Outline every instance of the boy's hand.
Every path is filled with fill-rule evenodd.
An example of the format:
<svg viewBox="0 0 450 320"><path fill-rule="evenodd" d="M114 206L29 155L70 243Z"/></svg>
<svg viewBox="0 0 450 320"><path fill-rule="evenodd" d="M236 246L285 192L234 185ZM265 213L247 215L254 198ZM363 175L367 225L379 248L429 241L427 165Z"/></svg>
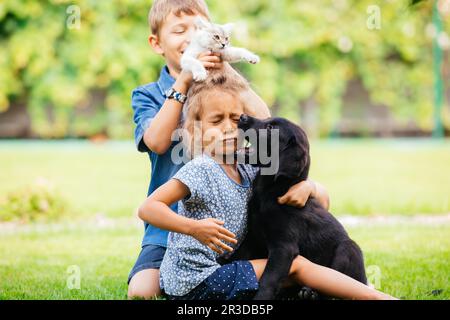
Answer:
<svg viewBox="0 0 450 320"><path fill-rule="evenodd" d="M190 230L188 235L190 235L217 253L222 254L224 249L230 252L234 250L233 249L221 241L224 241L236 244L237 242L234 234L223 227L224 222L213 218L205 218L207 219L198 220L194 221Z"/></svg>
<svg viewBox="0 0 450 320"><path fill-rule="evenodd" d="M316 193L316 186L314 182L309 180L306 180L292 186L283 196L278 198L278 203L293 206L300 208L304 207L306 203L310 196L314 196Z"/></svg>
<svg viewBox="0 0 450 320"><path fill-rule="evenodd" d="M223 63L221 59L220 53L214 53L210 51L205 51L207 52L200 53L198 57L197 58L203 65L206 69L220 69L223 67Z"/></svg>
<svg viewBox="0 0 450 320"><path fill-rule="evenodd" d="M219 69L223 68L223 63L220 56L220 53L212 53L211 51L207 51L199 54L197 58L202 64L206 69ZM180 85L175 84L173 88L186 92L190 86L193 80L192 72L182 70L179 77L178 76L177 81Z"/></svg>

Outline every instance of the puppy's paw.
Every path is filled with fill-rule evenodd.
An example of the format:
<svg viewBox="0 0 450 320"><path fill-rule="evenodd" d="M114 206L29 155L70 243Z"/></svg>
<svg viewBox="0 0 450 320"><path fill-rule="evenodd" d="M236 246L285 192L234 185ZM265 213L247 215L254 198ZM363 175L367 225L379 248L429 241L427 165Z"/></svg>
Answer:
<svg viewBox="0 0 450 320"><path fill-rule="evenodd" d="M315 291L312 289L308 287L302 287L299 291L297 295L300 300L319 300L319 294Z"/></svg>

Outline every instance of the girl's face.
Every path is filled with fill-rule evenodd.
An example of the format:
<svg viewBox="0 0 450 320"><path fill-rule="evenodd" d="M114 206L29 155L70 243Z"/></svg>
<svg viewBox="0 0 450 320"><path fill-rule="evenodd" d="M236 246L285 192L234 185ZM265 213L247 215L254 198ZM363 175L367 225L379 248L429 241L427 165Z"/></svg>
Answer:
<svg viewBox="0 0 450 320"><path fill-rule="evenodd" d="M217 156L233 154L237 150L238 134L237 128L240 116L245 111L242 102L236 97L229 93L213 90L204 101L208 101L203 106L201 119L202 131L202 140L204 151L210 155Z"/></svg>

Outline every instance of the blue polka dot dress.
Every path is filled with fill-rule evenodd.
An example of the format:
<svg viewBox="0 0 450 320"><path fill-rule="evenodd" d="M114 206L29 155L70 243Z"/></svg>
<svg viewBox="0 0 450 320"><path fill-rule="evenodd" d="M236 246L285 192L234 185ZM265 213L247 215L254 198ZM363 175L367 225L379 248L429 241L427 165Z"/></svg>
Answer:
<svg viewBox="0 0 450 320"><path fill-rule="evenodd" d="M192 237L182 234L170 232L168 239L168 246L160 270L160 286L170 298L187 299L217 299L222 300L248 298L257 291L258 285L252 265L247 261L236 261L228 265L220 266L216 261L218 254ZM238 164L238 170L241 176L242 185L237 183L227 176L220 165L207 155L203 155L195 158L182 167L173 178L179 180L189 188L190 195L178 203L178 214L197 220L208 218L214 218L224 221L224 227L235 234L238 241L237 245L226 243L235 248L242 242L246 231L247 217L247 205L251 192L251 183L257 173L258 169L246 164Z"/></svg>

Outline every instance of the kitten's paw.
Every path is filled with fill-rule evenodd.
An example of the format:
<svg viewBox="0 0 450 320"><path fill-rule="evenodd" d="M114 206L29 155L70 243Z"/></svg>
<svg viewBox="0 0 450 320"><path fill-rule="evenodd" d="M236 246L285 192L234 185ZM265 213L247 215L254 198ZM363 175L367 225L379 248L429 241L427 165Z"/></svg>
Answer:
<svg viewBox="0 0 450 320"><path fill-rule="evenodd" d="M207 71L205 69L202 69L198 70L194 70L192 71L193 79L194 81L199 82L206 80L207 76Z"/></svg>
<svg viewBox="0 0 450 320"><path fill-rule="evenodd" d="M250 54L246 55L244 59L249 63L254 64L256 64L260 62L260 60L259 56L255 55L256 54L248 53Z"/></svg>

